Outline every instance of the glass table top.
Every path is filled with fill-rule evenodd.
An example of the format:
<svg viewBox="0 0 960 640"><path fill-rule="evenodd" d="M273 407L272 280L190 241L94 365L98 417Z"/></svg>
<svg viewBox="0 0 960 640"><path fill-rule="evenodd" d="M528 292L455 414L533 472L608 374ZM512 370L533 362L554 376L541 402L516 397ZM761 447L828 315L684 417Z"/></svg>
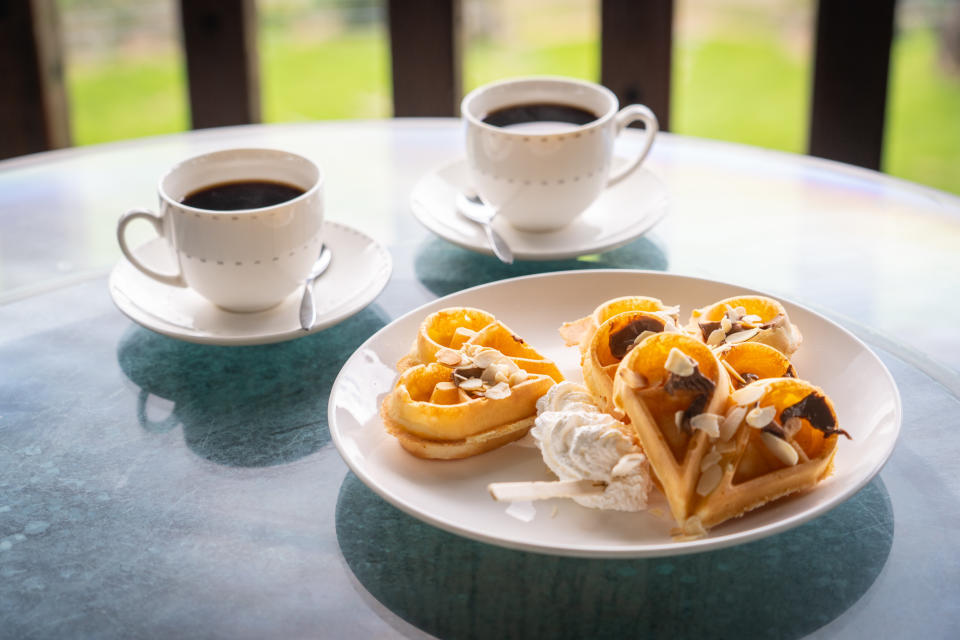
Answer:
<svg viewBox="0 0 960 640"><path fill-rule="evenodd" d="M457 155L460 131L455 120L233 128L0 162L0 626L9 637L555 637L658 636L677 637L949 637L960 620L960 553L954 539L960 528L960 476L957 471L960 347L948 320L956 308L960 210L953 197L826 162L671 136L659 140L648 167L670 188L670 213L651 233L603 254L509 266L441 240L414 220L404 198L420 175ZM330 440L326 410L331 384L345 361L368 336L415 307L466 287L519 275L596 267L654 269L716 278L764 289L820 310L864 339L890 369L903 399L904 419L899 443L885 468L861 492L820 518L778 535L731 548L686 556L617 560L578 559L515 551L468 540L425 524L384 502L349 471ZM112 233L122 209L152 202L156 177L172 159L226 144L261 144L311 151L330 173L329 218L361 229L389 248L395 266L391 280L374 302L349 319L316 334L277 344L237 347L192 344L160 335L132 323L114 307L105 283L118 255Z"/></svg>

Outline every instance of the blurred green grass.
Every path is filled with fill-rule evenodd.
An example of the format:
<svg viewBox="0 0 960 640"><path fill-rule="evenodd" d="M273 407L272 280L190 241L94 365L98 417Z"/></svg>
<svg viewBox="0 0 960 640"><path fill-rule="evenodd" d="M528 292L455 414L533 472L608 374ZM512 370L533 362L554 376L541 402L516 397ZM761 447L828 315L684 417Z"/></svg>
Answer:
<svg viewBox="0 0 960 640"><path fill-rule="evenodd" d="M674 57L672 130L678 133L725 140L798 153L805 151L810 62L793 55L779 40L751 37L713 37L679 43ZM390 74L388 40L382 27L352 28L320 39L292 38L284 30L265 28L260 37L262 108L264 122L279 122L390 117ZM934 31L920 28L900 32L895 42L892 57L884 165L884 170L892 175L960 194L960 80L937 69ZM187 130L189 126L185 73L182 57L174 51L71 64L68 74L74 141L80 145ZM597 80L599 65L598 43L591 38L508 49L483 41L470 43L465 54L464 90L507 75L551 73Z"/></svg>

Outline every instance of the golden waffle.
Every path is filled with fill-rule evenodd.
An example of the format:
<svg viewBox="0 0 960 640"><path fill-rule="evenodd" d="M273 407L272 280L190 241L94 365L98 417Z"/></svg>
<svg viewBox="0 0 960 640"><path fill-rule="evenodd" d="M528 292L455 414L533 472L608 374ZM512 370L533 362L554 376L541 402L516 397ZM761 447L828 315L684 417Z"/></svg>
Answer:
<svg viewBox="0 0 960 640"><path fill-rule="evenodd" d="M764 296L741 296L724 299L704 308L693 310L687 329L692 335L700 336L710 347L717 347L726 344L749 341L758 342L770 345L789 357L795 352L802 340L801 333L790 321L786 311L780 302Z"/></svg>
<svg viewBox="0 0 960 640"><path fill-rule="evenodd" d="M513 360L518 366L529 373L547 375L557 382L562 382L564 378L555 363L542 355L500 321L495 320L479 330L467 340L466 344L489 347L497 350Z"/></svg>
<svg viewBox="0 0 960 640"><path fill-rule="evenodd" d="M754 382L731 394L731 406L726 419L729 425L722 437L713 440L698 469L694 499L687 520L680 522L685 535L701 535L707 529L786 495L812 487L830 473L840 434L850 437L839 428L834 407L823 391L808 382L791 378L778 378Z"/></svg>
<svg viewBox="0 0 960 640"><path fill-rule="evenodd" d="M581 364L585 384L591 393L597 405L607 412L613 409L613 381L616 370L625 355L644 337L649 334L662 332L666 327L667 323L663 316L655 313L643 311L628 311L612 316L601 324L594 333L586 350L582 355Z"/></svg>
<svg viewBox="0 0 960 640"><path fill-rule="evenodd" d="M464 343L478 331L495 321L494 315L482 310L468 307L452 307L442 309L427 316L420 324L415 342L409 354L396 363L398 370L402 371L417 364L427 364L436 361L436 355L439 350L445 348L459 350Z"/></svg>
<svg viewBox="0 0 960 640"><path fill-rule="evenodd" d="M798 378L795 367L788 358L779 351L769 345L758 342L742 342L734 344L725 345L715 350L717 356L727 369L733 388L737 389L759 379L786 377Z"/></svg>
<svg viewBox="0 0 960 640"><path fill-rule="evenodd" d="M566 322L558 329L567 346L579 346L582 352L588 348L591 338L599 326L615 315L629 311L640 311L660 313L669 318L675 323L679 322L677 307L666 307L661 300L652 297L632 296L626 296L608 300L601 304L589 315L572 322Z"/></svg>
<svg viewBox="0 0 960 640"><path fill-rule="evenodd" d="M621 362L614 379L614 405L625 414L636 434L667 499L674 517L680 523L684 523L692 512L701 460L710 445L708 433L703 427L710 427L709 416L722 416L726 406L730 383L726 370L713 353L704 343L686 334L664 332L649 336L631 350Z"/></svg>
<svg viewBox="0 0 960 640"><path fill-rule="evenodd" d="M419 457L435 459L458 459L485 452L523 436L535 422L536 402L555 382L549 375L526 373L510 359L493 349L466 344L461 351L462 361L452 366L438 362L411 366L401 373L396 384L381 404L381 416L387 431L396 437L404 449Z"/></svg>

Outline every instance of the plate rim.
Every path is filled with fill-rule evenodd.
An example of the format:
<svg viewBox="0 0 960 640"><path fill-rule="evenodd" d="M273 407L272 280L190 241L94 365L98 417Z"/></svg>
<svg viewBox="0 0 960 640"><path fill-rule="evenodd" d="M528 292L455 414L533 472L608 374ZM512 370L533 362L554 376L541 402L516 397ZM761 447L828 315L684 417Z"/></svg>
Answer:
<svg viewBox="0 0 960 640"><path fill-rule="evenodd" d="M890 371L876 353L862 340L851 331L823 314L789 298L732 282L672 272L641 269L589 269L556 271L519 276L476 285L436 298L399 316L370 336L346 360L331 385L327 409L328 430L338 453L349 469L370 489L393 506L416 519L461 537L505 548L553 556L605 559L620 559L677 556L710 551L744 544L787 531L827 513L850 499L878 475L889 460L899 440L902 427L903 409L900 391ZM747 293L770 296L818 317L853 340L879 367L892 393L893 409L892 428L887 431L889 440L872 466L858 479L842 489L837 495L802 512L744 532L681 542L673 541L639 547L635 545L621 545L600 547L543 545L508 539L480 532L414 508L401 498L376 482L346 454L339 429L333 428L336 423L335 411L344 373L369 345L397 324L438 305L442 307L446 300L478 290L506 286L517 281L554 278L598 276L610 274L661 277L731 287Z"/></svg>
<svg viewBox="0 0 960 640"><path fill-rule="evenodd" d="M670 207L669 194L665 182L645 166L639 166L636 174L645 173L659 186L662 193L662 203L652 208L650 214L643 217L635 225L628 225L621 231L606 242L595 244L586 249L528 251L511 247L516 259L531 261L563 260L613 250L641 237L647 233L668 215ZM492 248L483 242L471 243L465 236L452 232L452 227L442 224L442 220L428 211L429 207L417 198L417 194L426 188L427 183L441 172L467 162L462 155L437 165L422 175L415 183L408 198L408 205L416 220L433 234L464 249L486 255L494 255ZM452 200L450 206L456 216L456 205ZM429 224L434 220L441 224ZM627 184L626 180L619 184Z"/></svg>
<svg viewBox="0 0 960 640"><path fill-rule="evenodd" d="M367 295L359 296L325 320L321 320L309 331L304 331L298 326L281 331L251 335L197 333L172 329L175 325L160 317L161 324L149 323L143 317L154 315L145 309L139 314L133 312L116 297L118 292L128 298L127 294L114 283L121 268L134 268L124 256L113 265L108 278L108 292L115 307L126 317L137 325L165 336L190 343L219 346L253 346L279 343L314 334L342 322L372 303L388 284L393 272L393 259L388 249L369 235L352 226L332 220L323 220L324 228L333 228L343 233L352 233L361 237L383 258L383 264L373 272L363 289L369 291ZM138 250L146 244L161 241L161 237L154 237L133 250Z"/></svg>

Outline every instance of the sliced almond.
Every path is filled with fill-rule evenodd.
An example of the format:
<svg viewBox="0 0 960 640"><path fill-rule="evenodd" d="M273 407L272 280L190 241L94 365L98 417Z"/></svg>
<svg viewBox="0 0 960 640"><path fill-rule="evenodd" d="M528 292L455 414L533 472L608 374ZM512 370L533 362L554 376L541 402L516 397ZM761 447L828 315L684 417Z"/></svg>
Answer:
<svg viewBox="0 0 960 640"><path fill-rule="evenodd" d="M800 417L796 416L792 416L785 421L783 425L783 430L787 439L791 439L802 427L802 421Z"/></svg>
<svg viewBox="0 0 960 640"><path fill-rule="evenodd" d="M735 405L729 410L724 418L720 423L719 428L719 437L721 441L728 441L736 432L747 413L747 408L744 406L739 406Z"/></svg>
<svg viewBox="0 0 960 640"><path fill-rule="evenodd" d="M436 354L436 361L442 364L453 367L460 365L463 359L462 354L458 351L444 347L438 350Z"/></svg>
<svg viewBox="0 0 960 640"><path fill-rule="evenodd" d="M740 321L754 324L758 324L762 323L762 318L755 314L748 314L743 317Z"/></svg>
<svg viewBox="0 0 960 640"><path fill-rule="evenodd" d="M730 394L730 398L736 405L747 406L760 400L766 392L766 386L761 384L750 384Z"/></svg>
<svg viewBox="0 0 960 640"><path fill-rule="evenodd" d="M797 464L799 457L797 451L786 441L770 433L765 432L761 432L760 437L770 452L774 454L780 461L789 466L793 466Z"/></svg>
<svg viewBox="0 0 960 640"><path fill-rule="evenodd" d="M732 327L732 323L730 318L725 314L721 319L720 323L720 327L724 333L729 332Z"/></svg>
<svg viewBox="0 0 960 640"><path fill-rule="evenodd" d="M718 450L714 449L707 453L704 457L701 462L701 467L700 465L701 472L705 471L708 467L713 466L718 464L722 457L722 454Z"/></svg>
<svg viewBox="0 0 960 640"><path fill-rule="evenodd" d="M649 330L645 330L634 339L634 345L638 345L646 338L652 335L656 335L657 333Z"/></svg>
<svg viewBox="0 0 960 640"><path fill-rule="evenodd" d="M718 346L723 343L726 337L726 333L724 329L720 328L713 330L709 335L706 344L712 347Z"/></svg>
<svg viewBox="0 0 960 640"><path fill-rule="evenodd" d="M500 382L486 390L484 394L487 398L494 400L503 399L511 395L511 391L508 384Z"/></svg>
<svg viewBox="0 0 960 640"><path fill-rule="evenodd" d="M673 347L669 353L664 365L666 370L680 377L686 377L692 375L694 371L695 362L680 349Z"/></svg>
<svg viewBox="0 0 960 640"><path fill-rule="evenodd" d="M702 413L691 418L690 423L691 428L703 431L712 438L717 438L719 435L719 416L711 413Z"/></svg>
<svg viewBox="0 0 960 640"><path fill-rule="evenodd" d="M509 377L509 383L511 386L515 386L525 381L528 376L527 372L521 369L519 369L511 373Z"/></svg>
<svg viewBox="0 0 960 640"><path fill-rule="evenodd" d="M774 419L776 412L776 407L772 405L764 407L756 407L748 412L745 419L748 425L754 428L761 429L769 424Z"/></svg>
<svg viewBox="0 0 960 640"><path fill-rule="evenodd" d="M466 391L474 391L482 389L484 385L480 378L469 378L461 382L457 385L462 389Z"/></svg>
<svg viewBox="0 0 960 640"><path fill-rule="evenodd" d="M718 442L715 446L717 451L722 454L732 453L732 452L736 451L737 445L736 441L730 440L728 441L722 441Z"/></svg>
<svg viewBox="0 0 960 640"><path fill-rule="evenodd" d="M742 385L746 385L747 383L731 364L726 360L721 361L731 378L735 381Z"/></svg>
<svg viewBox="0 0 960 640"><path fill-rule="evenodd" d="M712 493L719 485L723 475L723 471L719 465L713 464L701 473L696 489L697 494L701 496L706 496Z"/></svg>
<svg viewBox="0 0 960 640"><path fill-rule="evenodd" d="M461 326L456 328L453 335L459 336L467 340L478 334L477 332L466 327Z"/></svg>
<svg viewBox="0 0 960 640"><path fill-rule="evenodd" d="M645 376L628 368L625 367L619 370L619 374L629 388L636 389L643 388L648 386L648 382Z"/></svg>
<svg viewBox="0 0 960 640"><path fill-rule="evenodd" d="M726 336L726 343L733 344L747 341L754 337L759 333L759 329L755 328L749 329L733 333Z"/></svg>

